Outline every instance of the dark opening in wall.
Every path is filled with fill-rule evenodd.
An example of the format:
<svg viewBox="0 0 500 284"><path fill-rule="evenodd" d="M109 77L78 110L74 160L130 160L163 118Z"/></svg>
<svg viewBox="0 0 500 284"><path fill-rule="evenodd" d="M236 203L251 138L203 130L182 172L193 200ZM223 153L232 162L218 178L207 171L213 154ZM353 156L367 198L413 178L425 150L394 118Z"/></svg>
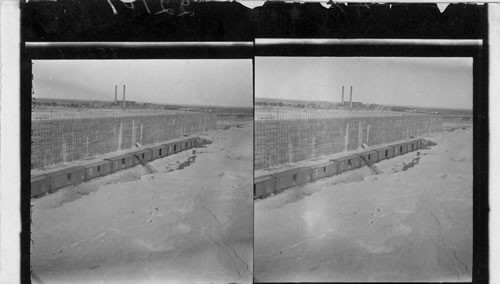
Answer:
<svg viewBox="0 0 500 284"><path fill-rule="evenodd" d="M326 167L323 167L323 172L326 172Z"/></svg>
<svg viewBox="0 0 500 284"><path fill-rule="evenodd" d="M174 145L174 151L176 151L176 145Z"/></svg>
<svg viewBox="0 0 500 284"><path fill-rule="evenodd" d="M71 182L72 175L73 174L69 173L67 175L67 181L70 182Z"/></svg>
<svg viewBox="0 0 500 284"><path fill-rule="evenodd" d="M100 172L100 166L98 166L97 169L98 172Z"/></svg>
<svg viewBox="0 0 500 284"><path fill-rule="evenodd" d="M122 166L125 166L125 158L122 158Z"/></svg>
<svg viewBox="0 0 500 284"><path fill-rule="evenodd" d="M297 174L294 174L293 177L293 181L296 182L297 180Z"/></svg>
<svg viewBox="0 0 500 284"><path fill-rule="evenodd" d="M371 160L371 155L369 153L368 157L368 160Z"/></svg>
<svg viewBox="0 0 500 284"><path fill-rule="evenodd" d="M400 153L402 153L402 146L400 146Z"/></svg>
<svg viewBox="0 0 500 284"><path fill-rule="evenodd" d="M348 168L352 167L351 166L351 161L349 158L348 162L347 166L348 164Z"/></svg>
<svg viewBox="0 0 500 284"><path fill-rule="evenodd" d="M255 197L256 193L256 184L254 184L253 187L253 194Z"/></svg>
<svg viewBox="0 0 500 284"><path fill-rule="evenodd" d="M142 153L142 159L144 159L144 153Z"/></svg>
<svg viewBox="0 0 500 284"><path fill-rule="evenodd" d="M188 143L186 141L185 146L187 149L188 147Z"/></svg>
<svg viewBox="0 0 500 284"><path fill-rule="evenodd" d="M411 150L413 150L413 144L411 144Z"/></svg>
<svg viewBox="0 0 500 284"><path fill-rule="evenodd" d="M388 157L388 150L386 148L385 153L385 157Z"/></svg>
<svg viewBox="0 0 500 284"><path fill-rule="evenodd" d="M162 149L159 149L159 156L162 156Z"/></svg>

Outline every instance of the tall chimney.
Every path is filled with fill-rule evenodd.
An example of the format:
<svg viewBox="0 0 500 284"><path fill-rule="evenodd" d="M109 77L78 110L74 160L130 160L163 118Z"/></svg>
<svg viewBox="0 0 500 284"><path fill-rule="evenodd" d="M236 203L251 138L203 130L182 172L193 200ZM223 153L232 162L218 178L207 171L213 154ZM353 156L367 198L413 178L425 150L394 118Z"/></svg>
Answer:
<svg viewBox="0 0 500 284"><path fill-rule="evenodd" d="M123 88L123 96L122 107L125 108L125 94L126 86L124 83Z"/></svg>
<svg viewBox="0 0 500 284"><path fill-rule="evenodd" d="M344 86L342 86L342 99L341 104L343 107L344 103Z"/></svg>
<svg viewBox="0 0 500 284"><path fill-rule="evenodd" d="M117 85L115 85L115 92L114 105L118 104L117 103Z"/></svg>
<svg viewBox="0 0 500 284"><path fill-rule="evenodd" d="M352 108L352 86L350 86L350 108Z"/></svg>

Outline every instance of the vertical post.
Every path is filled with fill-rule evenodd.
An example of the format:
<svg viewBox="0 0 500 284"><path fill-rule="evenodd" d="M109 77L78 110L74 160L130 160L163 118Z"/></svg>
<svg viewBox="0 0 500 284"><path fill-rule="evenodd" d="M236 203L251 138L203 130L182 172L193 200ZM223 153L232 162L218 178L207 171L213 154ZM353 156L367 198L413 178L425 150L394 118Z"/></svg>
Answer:
<svg viewBox="0 0 500 284"><path fill-rule="evenodd" d="M359 121L358 126L358 148L361 148L363 143L362 142L362 133L363 135L362 127L362 123L363 122Z"/></svg>
<svg viewBox="0 0 500 284"><path fill-rule="evenodd" d="M140 126L140 142L142 146L143 143L143 123L141 123Z"/></svg>
<svg viewBox="0 0 500 284"><path fill-rule="evenodd" d="M117 103L117 85L115 85L115 90L114 105L118 104Z"/></svg>
<svg viewBox="0 0 500 284"><path fill-rule="evenodd" d="M122 146L122 134L123 122L120 122L119 134L117 135L119 135L118 140L118 149L117 149L118 151L121 150Z"/></svg>
<svg viewBox="0 0 500 284"><path fill-rule="evenodd" d="M66 140L64 134L62 136L62 162L65 163L67 162L67 145Z"/></svg>
<svg viewBox="0 0 500 284"><path fill-rule="evenodd" d="M349 121L347 121L346 127L345 138L344 136L345 142L344 140L345 145L344 147L344 151L347 151L348 150L349 138Z"/></svg>
<svg viewBox="0 0 500 284"><path fill-rule="evenodd" d="M367 127L367 131L366 144L369 145L370 145L369 142L370 128L370 124L368 124Z"/></svg>
<svg viewBox="0 0 500 284"><path fill-rule="evenodd" d="M131 145L132 143L131 147L134 147L136 142L136 137L135 124L135 120L132 120L132 141Z"/></svg>

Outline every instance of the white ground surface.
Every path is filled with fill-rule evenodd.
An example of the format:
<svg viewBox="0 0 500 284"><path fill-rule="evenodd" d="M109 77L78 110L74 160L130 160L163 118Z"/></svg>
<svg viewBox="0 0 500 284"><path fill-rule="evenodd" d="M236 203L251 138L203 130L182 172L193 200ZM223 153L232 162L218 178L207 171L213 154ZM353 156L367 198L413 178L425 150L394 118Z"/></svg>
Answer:
<svg viewBox="0 0 500 284"><path fill-rule="evenodd" d="M280 194L255 202L255 237L254 262L256 282L326 281L330 282L343 281L471 281L472 259L472 127L465 130L461 127L451 132L446 131L427 138L439 144L420 152L419 163L411 167L407 166L418 156L415 152L375 164L385 173L374 176L367 167L337 176L287 190Z"/></svg>
<svg viewBox="0 0 500 284"><path fill-rule="evenodd" d="M160 172L148 176L143 168L139 167L98 179L32 201L32 255L31 260L34 284L38 279L46 283L209 283L252 282L253 235L252 154L253 149L252 122L225 122L204 137L214 142L203 148L198 148L195 153L188 151L149 163ZM174 170L181 164L196 155L194 163L179 170Z"/></svg>

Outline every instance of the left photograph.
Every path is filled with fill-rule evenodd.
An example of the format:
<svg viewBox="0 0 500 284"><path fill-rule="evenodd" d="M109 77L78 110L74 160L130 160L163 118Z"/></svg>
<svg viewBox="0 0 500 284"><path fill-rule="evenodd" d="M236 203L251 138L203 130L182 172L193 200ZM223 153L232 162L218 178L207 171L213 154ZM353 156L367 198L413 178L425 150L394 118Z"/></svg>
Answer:
<svg viewBox="0 0 500 284"><path fill-rule="evenodd" d="M33 60L31 142L31 278L34 283L252 283L253 262L253 84L252 60L235 59L185 60Z"/></svg>

